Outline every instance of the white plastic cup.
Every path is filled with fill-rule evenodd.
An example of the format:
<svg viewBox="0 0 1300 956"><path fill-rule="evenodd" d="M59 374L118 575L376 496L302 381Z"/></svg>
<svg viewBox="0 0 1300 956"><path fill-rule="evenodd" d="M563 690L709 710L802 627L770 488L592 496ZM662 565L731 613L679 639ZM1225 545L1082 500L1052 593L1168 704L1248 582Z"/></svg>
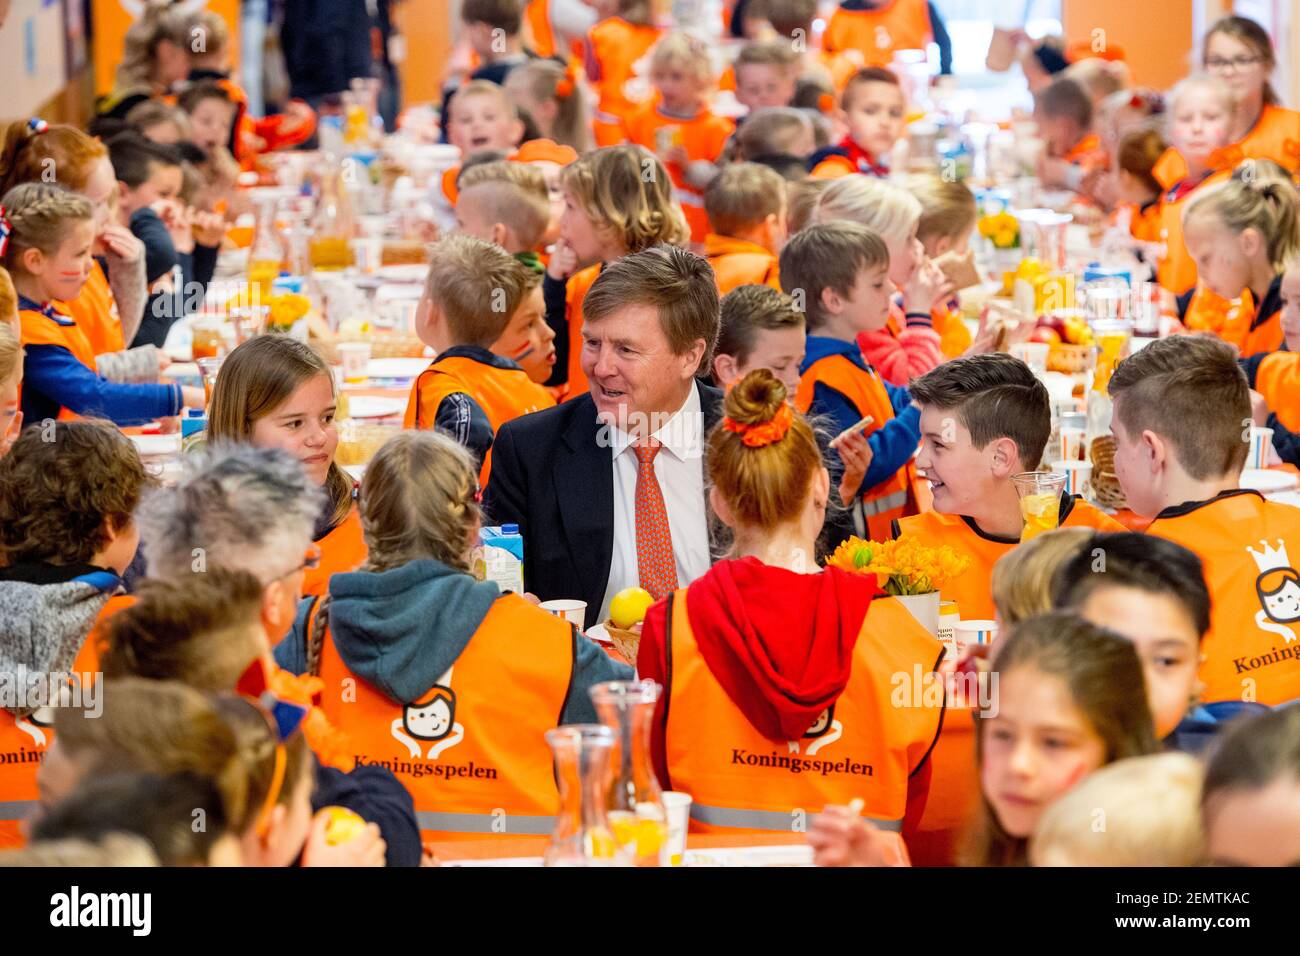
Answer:
<svg viewBox="0 0 1300 956"><path fill-rule="evenodd" d="M365 382L368 377L368 366L371 359L372 348L370 342L340 342L337 347L341 362L344 383L352 384Z"/></svg>
<svg viewBox="0 0 1300 956"><path fill-rule="evenodd" d="M1062 461L1081 462L1084 457L1083 451L1086 438L1086 428L1068 427L1063 426L1060 430L1060 457Z"/></svg>
<svg viewBox="0 0 1300 956"><path fill-rule="evenodd" d="M954 625L954 636L958 660L966 654L969 647L976 644L991 644L996 640L998 632L998 625L996 621L990 620L961 621Z"/></svg>
<svg viewBox="0 0 1300 956"><path fill-rule="evenodd" d="M672 791L663 791L662 797L667 816L667 838L665 842L663 862L670 866L679 866L683 865L692 799L689 794Z"/></svg>
<svg viewBox="0 0 1300 956"><path fill-rule="evenodd" d="M359 272L365 275L373 275L377 273L382 263L383 247L383 239L366 237L352 240L351 244L354 262Z"/></svg>
<svg viewBox="0 0 1300 956"><path fill-rule="evenodd" d="M1251 426L1249 434L1249 450L1245 466L1246 469L1264 469L1268 467L1269 457L1269 452L1272 446L1273 429L1265 427Z"/></svg>
<svg viewBox="0 0 1300 956"><path fill-rule="evenodd" d="M573 624L581 630L584 626L585 615L588 602L572 599L556 599L542 602L539 606L553 615L564 619Z"/></svg>
<svg viewBox="0 0 1300 956"><path fill-rule="evenodd" d="M1070 460L1053 462L1051 470L1066 475L1065 492L1086 499L1090 494L1090 483L1093 466L1091 462Z"/></svg>

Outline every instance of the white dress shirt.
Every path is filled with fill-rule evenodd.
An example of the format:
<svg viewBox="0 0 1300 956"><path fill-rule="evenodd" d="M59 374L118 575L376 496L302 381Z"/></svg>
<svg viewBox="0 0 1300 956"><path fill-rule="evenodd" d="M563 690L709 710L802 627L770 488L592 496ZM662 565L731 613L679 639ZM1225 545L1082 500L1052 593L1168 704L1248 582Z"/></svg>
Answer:
<svg viewBox="0 0 1300 956"><path fill-rule="evenodd" d="M652 462L666 507L679 587L684 587L708 571L711 565L708 530L708 517L704 494L704 437L703 418L698 388L692 382L686 401L668 421L651 435L663 446ZM638 466L631 436L615 425L608 431L612 454L614 510L613 524L614 532L610 571L599 620L607 621L612 597L625 588L640 586L636 544L635 498Z"/></svg>

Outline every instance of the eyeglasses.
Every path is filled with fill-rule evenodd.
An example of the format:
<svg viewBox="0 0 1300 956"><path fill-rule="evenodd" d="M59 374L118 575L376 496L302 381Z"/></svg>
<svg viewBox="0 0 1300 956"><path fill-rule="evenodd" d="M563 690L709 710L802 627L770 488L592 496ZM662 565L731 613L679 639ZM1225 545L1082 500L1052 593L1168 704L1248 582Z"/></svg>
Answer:
<svg viewBox="0 0 1300 956"><path fill-rule="evenodd" d="M1218 57L1209 57L1204 61L1207 69L1218 72L1231 68L1237 71L1242 71L1260 62L1263 57L1257 56L1240 56L1229 59Z"/></svg>
<svg viewBox="0 0 1300 956"><path fill-rule="evenodd" d="M294 574L311 569L315 569L319 567L322 555L321 549L318 545L314 544L305 552L303 563L278 576L274 580L281 580Z"/></svg>

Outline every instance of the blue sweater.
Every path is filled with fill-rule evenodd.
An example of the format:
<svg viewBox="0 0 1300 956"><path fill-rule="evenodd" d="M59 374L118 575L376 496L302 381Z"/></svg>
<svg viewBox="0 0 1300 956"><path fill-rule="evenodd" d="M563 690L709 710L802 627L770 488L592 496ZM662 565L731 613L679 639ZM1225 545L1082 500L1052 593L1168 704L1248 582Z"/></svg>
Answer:
<svg viewBox="0 0 1300 956"><path fill-rule="evenodd" d="M908 463L920 442L919 409L913 405L908 389L881 380L888 394L895 417L872 433L867 439L873 458L858 493L868 490L886 480ZM842 393L822 382L817 382L808 415L816 419L835 435L857 423L862 416L851 400ZM834 355L843 355L867 375L872 371L856 343L822 336L808 335L806 342L806 355L800 369L802 375L818 360ZM833 476L843 472L837 455L827 463Z"/></svg>

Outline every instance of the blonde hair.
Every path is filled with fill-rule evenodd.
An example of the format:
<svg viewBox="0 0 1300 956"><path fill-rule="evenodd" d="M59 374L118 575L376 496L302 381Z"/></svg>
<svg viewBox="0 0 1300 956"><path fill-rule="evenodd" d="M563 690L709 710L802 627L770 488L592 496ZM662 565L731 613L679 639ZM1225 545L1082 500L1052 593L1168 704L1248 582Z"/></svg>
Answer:
<svg viewBox="0 0 1300 956"><path fill-rule="evenodd" d="M865 176L847 176L835 180L825 189L814 208L810 222L823 223L835 220L847 220L865 225L887 241L900 242L906 240L920 221L922 210L921 202L904 188L885 181Z"/></svg>
<svg viewBox="0 0 1300 956"><path fill-rule="evenodd" d="M689 230L680 207L674 199L672 181L659 159L642 147L634 145L619 145L594 150L564 169L563 186L592 221L616 232L627 252L637 252L659 243L682 245L689 239Z"/></svg>
<svg viewBox="0 0 1300 956"><path fill-rule="evenodd" d="M1110 61L1097 57L1088 57L1072 64L1063 71L1061 76L1074 80L1081 85L1095 103L1099 103L1107 97L1129 87L1132 81L1131 74L1126 64L1122 61Z"/></svg>
<svg viewBox="0 0 1300 956"><path fill-rule="evenodd" d="M747 42L741 49L734 62L734 69L737 74L743 66L763 65L780 67L793 74L798 71L799 55L790 43L782 40Z"/></svg>
<svg viewBox="0 0 1300 956"><path fill-rule="evenodd" d="M701 82L706 85L716 81L716 76L712 63L708 46L699 39L686 32L678 30L665 34L655 45L651 52L650 67L651 72L661 70L673 65L680 65Z"/></svg>
<svg viewBox="0 0 1300 956"><path fill-rule="evenodd" d="M907 177L905 184L906 190L920 202L922 210L918 223L917 234L919 238L930 237L958 239L972 230L978 217L978 209L975 196L965 184L958 180L949 180L935 173L917 173Z"/></svg>
<svg viewBox="0 0 1300 956"><path fill-rule="evenodd" d="M1203 852L1200 805L1203 770L1199 761L1186 753L1173 752L1128 758L1099 769L1045 809L1029 845L1030 864L1037 866L1101 866L1124 867L1149 866L1188 867L1200 864Z"/></svg>
<svg viewBox="0 0 1300 956"><path fill-rule="evenodd" d="M9 190L0 201L12 230L5 263L12 269L26 250L36 249L48 255L55 254L77 220L91 221L93 217L93 206L87 198L57 186L40 183L24 183Z"/></svg>
<svg viewBox="0 0 1300 956"><path fill-rule="evenodd" d="M510 70L505 83L507 94L512 85L525 86L535 100L553 100L559 105L549 138L562 145L568 145L581 155L589 151L592 145L590 111L584 89L568 75L565 68L548 57L528 61Z"/></svg>
<svg viewBox="0 0 1300 956"><path fill-rule="evenodd" d="M540 169L529 164L509 161L497 161L475 165L465 170L458 181L458 205L478 202L487 220L504 224L514 231L520 242L529 249L536 249L542 241L550 221L551 209L545 178Z"/></svg>
<svg viewBox="0 0 1300 956"><path fill-rule="evenodd" d="M1235 111L1236 100L1231 90L1220 78L1208 73L1194 73L1177 82L1170 90L1165 98L1167 123L1172 123L1179 100L1190 92L1196 89L1208 90L1216 97L1229 115ZM1169 132L1165 130L1165 137L1169 139Z"/></svg>
<svg viewBox="0 0 1300 956"><path fill-rule="evenodd" d="M1230 180L1194 195L1183 212L1184 227L1194 218L1209 215L1214 217L1235 236L1248 229L1255 229L1266 242L1268 256L1275 270L1281 271L1286 261L1300 250L1300 224L1297 217L1297 203L1300 199L1290 174L1275 162L1265 159L1247 159L1234 170Z"/></svg>
<svg viewBox="0 0 1300 956"><path fill-rule="evenodd" d="M735 236L762 224L769 215L780 215L785 205L785 180L771 168L753 163L738 163L725 166L711 181L704 191L704 204L710 225L715 233L727 236Z"/></svg>
<svg viewBox="0 0 1300 956"><path fill-rule="evenodd" d="M789 184L787 188L787 232L792 237L814 222L813 215L822 195L834 179L807 179Z"/></svg>
<svg viewBox="0 0 1300 956"><path fill-rule="evenodd" d="M617 0L617 15L629 23L636 25L650 25L652 18L652 8L650 0Z"/></svg>
<svg viewBox="0 0 1300 956"><path fill-rule="evenodd" d="M452 95L448 105L448 114L454 109L454 103L460 99L475 96L489 96L497 99L507 114L513 118L519 119L519 109L500 85L489 80L479 79L470 81L459 86Z"/></svg>
<svg viewBox="0 0 1300 956"><path fill-rule="evenodd" d="M787 404L787 389L770 370L762 368L750 372L727 393L724 404L725 420L715 426L708 439L706 462L709 483L724 499L736 519L747 527L770 531L798 518L809 496L812 477L823 464L817 441L809 422ZM790 417L789 428L776 440L757 446L747 445L742 435L728 428L728 421L738 426L757 426L772 422L778 415Z"/></svg>
<svg viewBox="0 0 1300 956"><path fill-rule="evenodd" d="M1052 585L1056 572L1073 558L1092 536L1092 528L1061 528L1039 536L1011 550L996 561L992 569L991 588L993 600L1002 625L1010 626L1035 615L1048 612L1053 608Z"/></svg>
<svg viewBox="0 0 1300 956"><path fill-rule="evenodd" d="M124 39L122 59L116 70L115 91L119 93L142 87L152 87L152 74L155 64L157 44L165 40L188 50L190 19L182 9L174 8L170 0L149 0L143 14L128 28Z"/></svg>
<svg viewBox="0 0 1300 956"><path fill-rule="evenodd" d="M128 111L124 120L143 134L146 129L164 123L171 123L177 128L182 139L189 139L190 131L189 115L182 109L159 100L151 99L138 104Z"/></svg>
<svg viewBox="0 0 1300 956"><path fill-rule="evenodd" d="M161 865L151 844L142 837L126 833L115 832L105 834L97 840L67 839L34 842L21 849L14 849L0 853L0 868L23 867L157 867Z"/></svg>
<svg viewBox="0 0 1300 956"><path fill-rule="evenodd" d="M20 372L23 353L19 339L8 322L0 322L0 386L7 384Z"/></svg>
<svg viewBox="0 0 1300 956"><path fill-rule="evenodd" d="M194 12L186 23L187 39L193 40L202 37L205 47L201 50L195 50L192 41L188 48L191 55L214 57L226 51L230 45L229 26L221 15L210 9L204 8Z"/></svg>
<svg viewBox="0 0 1300 956"><path fill-rule="evenodd" d="M482 240L462 234L452 234L434 243L428 252L431 260L424 295L442 313L455 344L489 346L500 337L529 289L529 270L502 248Z"/></svg>
<svg viewBox="0 0 1300 956"><path fill-rule="evenodd" d="M380 572L393 569L418 559L433 559L462 572L470 572L471 536L480 524L481 514L477 501L478 471L468 451L448 436L432 430L407 430L386 441L367 467L361 489L360 518L369 554L362 570Z"/></svg>

